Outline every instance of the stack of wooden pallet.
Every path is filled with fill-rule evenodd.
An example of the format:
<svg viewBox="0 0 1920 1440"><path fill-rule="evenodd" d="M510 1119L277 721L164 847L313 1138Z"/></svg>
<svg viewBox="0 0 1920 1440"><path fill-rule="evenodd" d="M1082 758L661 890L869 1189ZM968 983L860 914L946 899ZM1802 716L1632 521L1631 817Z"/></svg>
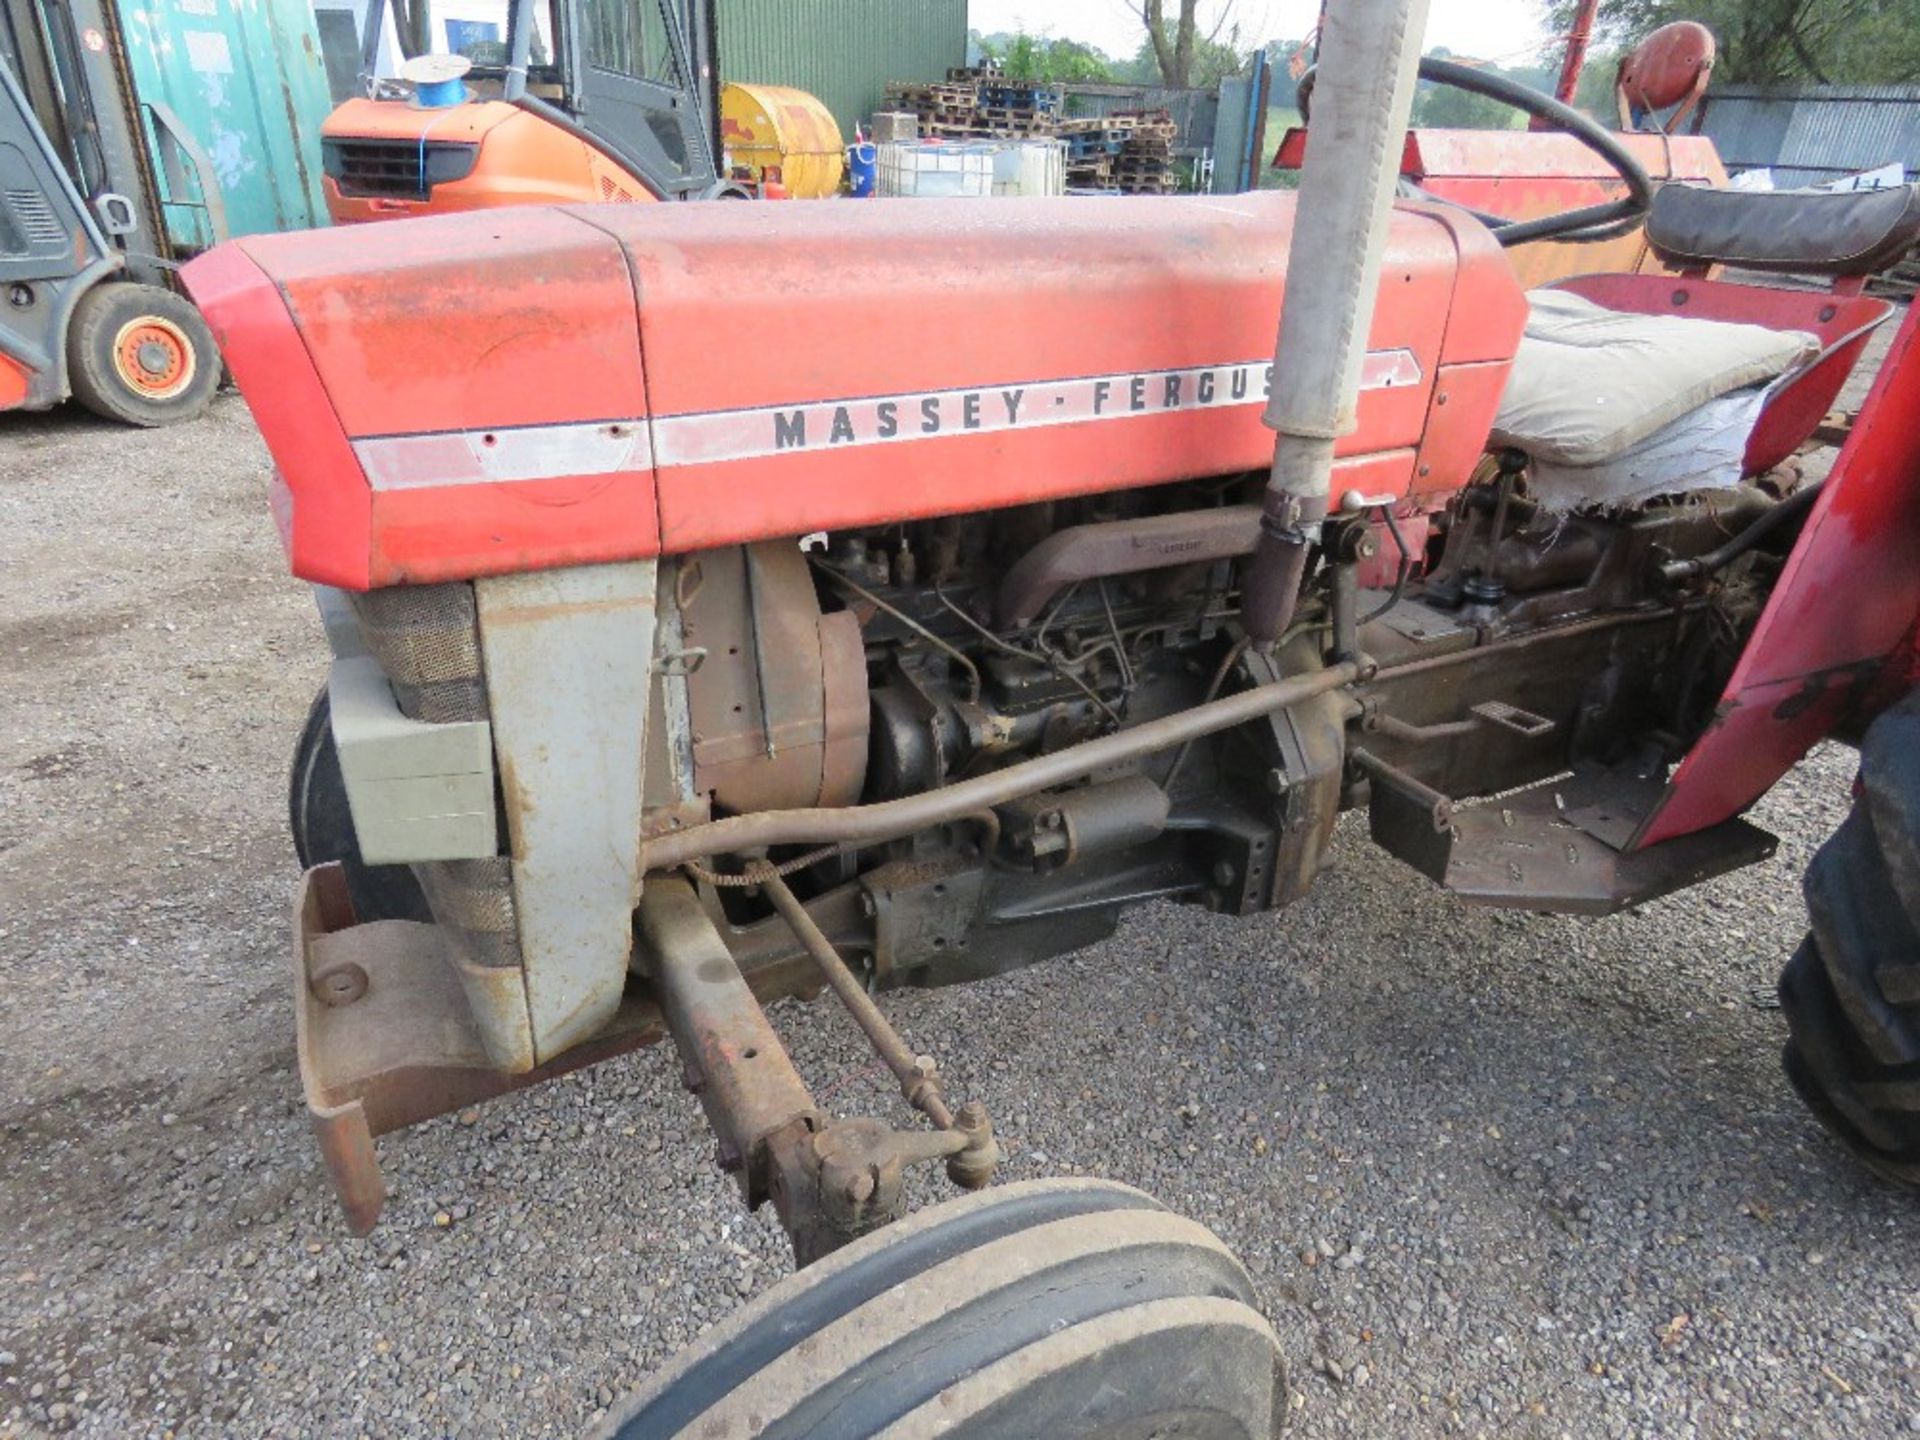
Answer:
<svg viewBox="0 0 1920 1440"><path fill-rule="evenodd" d="M940 137L953 138L970 135L979 118L978 93L974 86L950 82L931 84L888 84L886 91L885 107L888 111L911 113L918 118L920 135L924 138Z"/></svg>
<svg viewBox="0 0 1920 1440"><path fill-rule="evenodd" d="M1061 120L1057 132L1067 143L1068 184L1073 190L1133 194L1170 193L1174 188L1173 146L1178 127L1166 110L1115 112L1104 116Z"/></svg>
<svg viewBox="0 0 1920 1440"><path fill-rule="evenodd" d="M1116 178L1124 194L1170 194L1175 188L1173 148L1179 129L1167 110L1117 112L1111 119L1131 121L1127 140L1120 153L1115 169Z"/></svg>
<svg viewBox="0 0 1920 1440"><path fill-rule="evenodd" d="M956 139L1023 139L1054 136L1061 107L1061 93L1057 87L1012 79L994 66L950 68L945 82L932 84L890 83L886 88L886 108L916 114L922 137Z"/></svg>
<svg viewBox="0 0 1920 1440"><path fill-rule="evenodd" d="M1125 126L1109 125L1107 116L1062 120L1057 133L1066 144L1067 183L1071 190L1118 193L1114 164L1125 147L1129 132Z"/></svg>

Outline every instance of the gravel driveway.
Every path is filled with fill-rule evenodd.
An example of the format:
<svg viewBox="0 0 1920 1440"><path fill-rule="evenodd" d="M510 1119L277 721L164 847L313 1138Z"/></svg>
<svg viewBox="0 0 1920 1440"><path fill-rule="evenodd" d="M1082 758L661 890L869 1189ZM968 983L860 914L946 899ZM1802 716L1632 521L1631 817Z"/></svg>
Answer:
<svg viewBox="0 0 1920 1440"><path fill-rule="evenodd" d="M228 397L199 425L142 435L71 415L0 419L0 1437L69 1429L89 1435L570 1435L691 1335L785 1274L784 1243L769 1218L744 1213L664 1047L382 1142L394 1199L372 1239L348 1238L325 1188L293 1076L286 913L296 870L284 832L284 766L325 654L309 598L285 574L264 501L264 454L241 403ZM966 1094L986 1099L1011 1146L1007 1178L1074 1172L1127 1180L1213 1227L1247 1260L1294 1359L1296 1432L1320 1436L1886 1436L1920 1430L1920 1233L1914 1203L1851 1165L1803 1113L1778 1070L1774 975L1805 927L1798 874L1846 807L1852 756L1829 748L1809 759L1756 813L1783 841L1773 862L1602 923L1465 909L1343 827L1336 868L1297 909L1241 923L1173 907L1148 908L1092 952L965 990L890 997L888 1010ZM824 1005L775 1013L816 1092L843 1109L887 1113L890 1092L843 1017Z"/></svg>

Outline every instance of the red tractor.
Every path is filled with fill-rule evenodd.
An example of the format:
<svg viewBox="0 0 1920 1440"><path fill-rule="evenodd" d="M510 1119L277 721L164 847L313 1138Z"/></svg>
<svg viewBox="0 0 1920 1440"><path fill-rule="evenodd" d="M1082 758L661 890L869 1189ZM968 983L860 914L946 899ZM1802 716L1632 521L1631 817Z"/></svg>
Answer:
<svg viewBox="0 0 1920 1440"><path fill-rule="evenodd" d="M1618 168L1625 195L1521 225L1392 194L1422 26L1411 0L1351 0L1329 12L1312 137L1298 195L866 205L534 208L236 242L187 272L278 464L273 506L295 574L315 584L336 659L295 758L292 823L307 873L296 910L299 1058L317 1133L354 1229L371 1228L382 1204L375 1136L669 1036L749 1204L772 1201L802 1269L703 1338L618 1413L619 1435L1265 1435L1284 1409L1276 1344L1241 1268L1210 1234L1121 1185L1071 1180L989 1188L999 1154L986 1098L949 1095L936 1064L895 1032L874 992L976 979L1089 944L1150 896L1246 915L1286 907L1314 883L1341 810L1364 807L1377 842L1468 902L1599 914L1640 903L1771 854L1774 839L1740 817L1816 740L1857 740L1864 777L1853 813L1808 876L1812 932L1782 978L1791 1077L1840 1140L1891 1177L1920 1181L1920 329L1904 323L1829 474L1811 479L1797 460L1890 308L1860 281L1920 233L1916 194L1748 194L1651 184L1628 149L1560 104L1529 102ZM763 1007L826 990L854 1015L925 1125L831 1115L808 1093ZM1513 240L1605 234L1639 217L1671 274L1588 275L1529 295L1502 251ZM968 1195L903 1218L906 1170L936 1160ZM1831 277L1825 290L1710 277L1719 262Z"/></svg>

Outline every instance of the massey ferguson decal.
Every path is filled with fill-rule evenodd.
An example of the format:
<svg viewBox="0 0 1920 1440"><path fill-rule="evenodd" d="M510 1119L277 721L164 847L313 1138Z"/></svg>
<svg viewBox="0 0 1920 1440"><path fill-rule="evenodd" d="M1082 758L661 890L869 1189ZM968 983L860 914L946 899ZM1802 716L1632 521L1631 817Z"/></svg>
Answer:
<svg viewBox="0 0 1920 1440"><path fill-rule="evenodd" d="M1265 405L1271 381L1271 362L1261 360L1193 368L1017 382L934 392L918 392L601 422L371 437L353 443L373 489L388 490L599 474L656 466L670 468L816 452L838 447L894 443L1069 424L1125 420L1174 412ZM1412 350L1369 351L1361 375L1364 391L1417 385L1423 374Z"/></svg>
<svg viewBox="0 0 1920 1440"><path fill-rule="evenodd" d="M781 454L1098 421L1114 421L1186 410L1264 405L1271 380L1271 362L1262 360L1177 370L1122 373L715 412L654 418L654 460L662 468L777 456ZM1364 390L1417 384L1423 373L1411 350L1369 352L1363 371Z"/></svg>

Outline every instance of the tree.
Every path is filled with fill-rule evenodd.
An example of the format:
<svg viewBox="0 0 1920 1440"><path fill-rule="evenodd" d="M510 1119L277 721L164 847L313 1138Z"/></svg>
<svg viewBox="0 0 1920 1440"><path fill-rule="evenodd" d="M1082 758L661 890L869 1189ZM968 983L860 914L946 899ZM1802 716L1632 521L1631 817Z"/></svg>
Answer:
<svg viewBox="0 0 1920 1440"><path fill-rule="evenodd" d="M1245 72L1250 52L1242 48L1235 33L1230 39L1222 41L1197 40L1188 75L1187 86L1200 89L1215 89L1222 80ZM1144 39L1133 60L1123 71L1121 78L1128 83L1151 86L1167 85L1151 44Z"/></svg>
<svg viewBox="0 0 1920 1440"><path fill-rule="evenodd" d="M1615 0L1602 11L1597 38L1625 50L1661 25L1686 18L1701 21L1713 32L1719 45L1715 79L1735 83L1778 84L1812 81L1818 83L1901 83L1920 80L1920 0ZM1571 27L1575 0L1544 0L1548 21L1562 34Z"/></svg>
<svg viewBox="0 0 1920 1440"><path fill-rule="evenodd" d="M1142 54L1150 54L1160 84L1177 88L1215 85L1224 75L1238 73L1244 61L1236 28L1231 26L1234 0L1222 0L1212 28L1202 35L1199 18L1199 0L1173 0L1178 12L1169 20L1167 0L1127 0L1128 7L1140 20L1146 31Z"/></svg>

